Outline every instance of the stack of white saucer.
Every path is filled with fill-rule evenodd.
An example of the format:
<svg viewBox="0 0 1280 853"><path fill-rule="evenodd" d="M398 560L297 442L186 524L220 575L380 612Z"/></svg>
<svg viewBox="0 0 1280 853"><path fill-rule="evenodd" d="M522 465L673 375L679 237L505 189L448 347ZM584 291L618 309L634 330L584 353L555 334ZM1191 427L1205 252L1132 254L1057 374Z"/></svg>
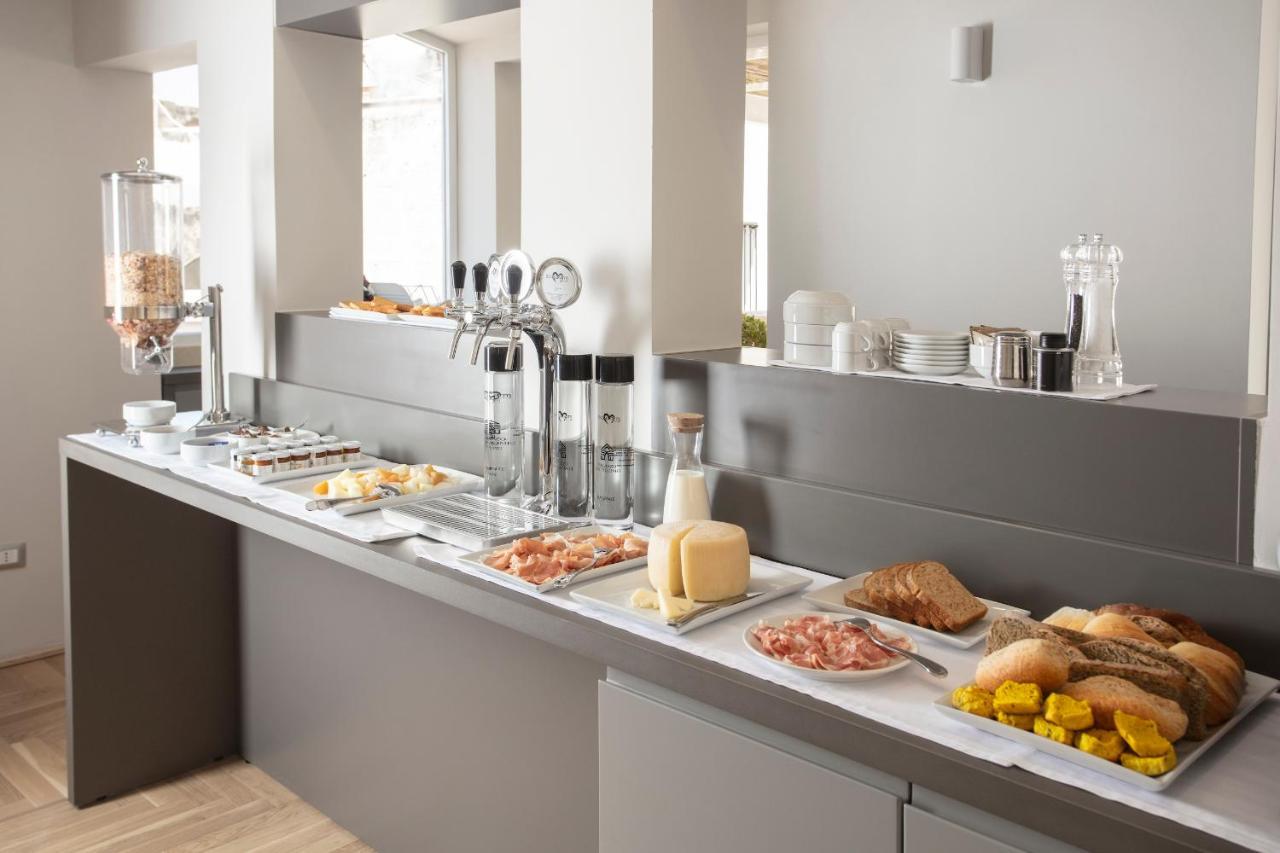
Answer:
<svg viewBox="0 0 1280 853"><path fill-rule="evenodd" d="M969 367L969 335L964 332L909 330L895 330L893 334L893 364L896 369L908 373L943 376L962 373Z"/></svg>

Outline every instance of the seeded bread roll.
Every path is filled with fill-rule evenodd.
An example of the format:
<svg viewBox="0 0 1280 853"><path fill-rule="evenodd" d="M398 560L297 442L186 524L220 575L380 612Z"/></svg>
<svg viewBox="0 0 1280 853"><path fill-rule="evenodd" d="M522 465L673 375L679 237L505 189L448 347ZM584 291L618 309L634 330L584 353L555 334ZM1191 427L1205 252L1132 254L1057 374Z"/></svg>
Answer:
<svg viewBox="0 0 1280 853"><path fill-rule="evenodd" d="M994 693L997 688L1006 681L1036 684L1046 693L1056 690L1066 683L1070 669L1070 659L1064 645L1056 640L1036 639L1024 639L1010 644L993 653L986 656L978 663L974 681L982 688Z"/></svg>
<svg viewBox="0 0 1280 853"><path fill-rule="evenodd" d="M1116 711L1122 711L1137 717L1155 722L1159 733L1169 741L1175 742L1184 736L1187 726L1187 715L1176 702L1147 692L1126 680L1113 676L1101 675L1066 684L1058 691L1074 699L1087 701L1094 714L1095 724L1101 729L1115 729L1114 715Z"/></svg>
<svg viewBox="0 0 1280 853"><path fill-rule="evenodd" d="M1204 678L1208 686L1208 698L1205 715L1206 725L1216 726L1231 718L1239 702L1244 688L1244 675L1229 656L1215 650L1192 642L1183 642L1170 647L1169 651L1193 665Z"/></svg>
<svg viewBox="0 0 1280 853"><path fill-rule="evenodd" d="M1162 645L1167 648L1186 639L1183 634L1167 622L1156 617L1141 615L1132 615L1128 617L1143 631Z"/></svg>
<svg viewBox="0 0 1280 853"><path fill-rule="evenodd" d="M1148 642L1154 645L1161 645L1156 640L1140 628L1128 617L1120 614L1106 613L1097 616L1090 620L1082 630L1086 633L1095 637L1110 638L1123 637Z"/></svg>

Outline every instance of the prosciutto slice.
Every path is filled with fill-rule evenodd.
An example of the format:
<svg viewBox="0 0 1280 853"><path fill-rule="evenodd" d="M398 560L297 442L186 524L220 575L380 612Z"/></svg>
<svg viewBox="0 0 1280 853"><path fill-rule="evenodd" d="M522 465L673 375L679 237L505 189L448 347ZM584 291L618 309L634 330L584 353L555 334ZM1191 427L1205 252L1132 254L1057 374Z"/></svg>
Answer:
<svg viewBox="0 0 1280 853"><path fill-rule="evenodd" d="M619 535L604 533L575 535L571 533L550 533L516 540L510 545L494 552L484 560L486 565L512 575L534 585L540 585L570 572L589 567L597 568L644 556L647 552L648 541L629 533Z"/></svg>
<svg viewBox="0 0 1280 853"><path fill-rule="evenodd" d="M763 620L751 629L766 655L801 667L818 670L843 671L862 671L883 668L899 657L874 644L864 630L845 623L836 624L828 616L810 615L786 620L779 626L771 625ZM878 626L872 625L869 631L878 639L898 648L909 649L909 641L904 637L887 637Z"/></svg>

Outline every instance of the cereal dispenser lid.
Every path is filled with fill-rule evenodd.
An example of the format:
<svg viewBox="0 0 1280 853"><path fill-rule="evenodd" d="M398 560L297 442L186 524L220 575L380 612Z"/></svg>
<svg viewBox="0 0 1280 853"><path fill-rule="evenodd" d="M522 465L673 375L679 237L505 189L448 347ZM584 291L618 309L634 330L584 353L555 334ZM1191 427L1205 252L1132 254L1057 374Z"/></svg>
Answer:
<svg viewBox="0 0 1280 853"><path fill-rule="evenodd" d="M181 183L180 177L154 171L149 168L149 160L144 157L137 159L134 170L126 170L103 173L100 178L105 182L125 182L151 184Z"/></svg>

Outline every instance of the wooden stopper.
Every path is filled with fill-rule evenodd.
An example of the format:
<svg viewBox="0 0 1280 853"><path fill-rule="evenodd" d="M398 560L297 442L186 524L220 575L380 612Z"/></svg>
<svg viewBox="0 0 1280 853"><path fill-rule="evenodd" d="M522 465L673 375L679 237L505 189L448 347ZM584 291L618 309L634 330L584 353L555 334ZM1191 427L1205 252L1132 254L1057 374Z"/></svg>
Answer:
<svg viewBox="0 0 1280 853"><path fill-rule="evenodd" d="M667 414L668 423L671 429L676 432L696 432L703 429L706 417L700 413L678 412Z"/></svg>

